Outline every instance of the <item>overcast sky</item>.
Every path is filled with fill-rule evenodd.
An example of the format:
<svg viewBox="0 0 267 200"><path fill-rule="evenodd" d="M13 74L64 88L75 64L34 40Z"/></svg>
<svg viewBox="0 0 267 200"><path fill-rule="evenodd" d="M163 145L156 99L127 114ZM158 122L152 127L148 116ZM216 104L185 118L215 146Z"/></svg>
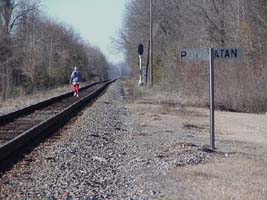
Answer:
<svg viewBox="0 0 267 200"><path fill-rule="evenodd" d="M45 11L50 17L55 18L59 22L64 22L70 25L74 28L76 32L80 34L83 39L87 41L94 46L99 47L106 56L108 60L114 62L118 62L123 60L122 54L119 54L113 49L111 41L111 37L115 37L122 24L124 12L125 5L127 0L43 0L42 4Z"/></svg>

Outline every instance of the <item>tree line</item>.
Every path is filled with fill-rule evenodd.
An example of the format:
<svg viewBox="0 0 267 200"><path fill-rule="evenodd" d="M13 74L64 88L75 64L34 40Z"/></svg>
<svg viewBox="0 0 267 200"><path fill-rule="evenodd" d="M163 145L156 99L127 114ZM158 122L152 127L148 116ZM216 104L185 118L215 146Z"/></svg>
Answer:
<svg viewBox="0 0 267 200"><path fill-rule="evenodd" d="M30 93L36 89L45 88L49 88L68 83L70 74L75 66L79 67L82 72L84 81L91 80L101 80L107 78L108 72L109 64L102 52L97 48L82 40L80 36L69 26L51 19L42 12L41 7L41 1L35 0L0 0L0 92L1 98L5 99L11 96L17 95L21 95Z"/></svg>
<svg viewBox="0 0 267 200"><path fill-rule="evenodd" d="M209 69L207 62L181 62L177 56L180 49L187 48L203 48L212 47L216 48L233 47L240 47L244 49L244 57L239 61L218 60L215 64L215 86L216 90L215 95L216 106L221 109L248 112L260 112L267 111L267 15L267 0L237 0L233 1L229 0L152 0L154 53L153 61L154 67L154 82L159 89L167 90L171 92L176 92L190 103L204 105L208 105ZM117 45L125 51L127 63L132 69L133 74L137 77L138 64L137 47L138 43L143 43L147 47L149 40L149 0L130 0L127 5L123 28L121 29ZM148 51L146 51L144 56L146 59Z"/></svg>

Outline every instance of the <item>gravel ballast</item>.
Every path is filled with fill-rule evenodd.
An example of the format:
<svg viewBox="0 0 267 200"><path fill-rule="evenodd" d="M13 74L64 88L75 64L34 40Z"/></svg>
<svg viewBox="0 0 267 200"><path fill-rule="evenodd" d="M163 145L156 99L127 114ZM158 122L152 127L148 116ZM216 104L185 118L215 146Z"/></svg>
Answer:
<svg viewBox="0 0 267 200"><path fill-rule="evenodd" d="M119 80L109 86L106 92L92 106L88 107L77 117L69 123L52 137L41 144L0 178L0 199L17 199L21 200L36 199L75 199L100 200L104 199L121 200L139 200L172 199L193 199L187 196L192 192L190 186L187 187L186 180L182 181L175 178L176 174L180 175L181 173L169 174L175 169L186 169L190 166L204 165L215 157L222 157L209 152L201 148L199 144L195 144L194 135L189 137L189 132L182 129L182 123L171 123L167 117L165 122L163 116L149 113L143 113L145 109L138 107L141 111L136 113L128 100L123 87L123 83ZM156 125L164 124L168 127L161 128ZM140 123L139 118L143 118Z"/></svg>
<svg viewBox="0 0 267 200"><path fill-rule="evenodd" d="M118 167L121 162L125 146L121 140L127 136L124 122L127 112L121 83L119 81L110 86L106 93L101 97L90 107L84 110L82 115L72 122L67 125L67 127L60 131L59 136L43 143L24 159L3 175L0 180L0 189L1 187L0 199L117 199L119 188L124 187L125 180L118 176Z"/></svg>

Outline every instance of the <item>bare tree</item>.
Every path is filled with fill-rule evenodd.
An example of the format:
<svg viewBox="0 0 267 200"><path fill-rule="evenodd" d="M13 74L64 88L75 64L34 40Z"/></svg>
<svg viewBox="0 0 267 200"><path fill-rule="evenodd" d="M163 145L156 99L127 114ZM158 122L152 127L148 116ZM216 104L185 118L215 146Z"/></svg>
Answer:
<svg viewBox="0 0 267 200"><path fill-rule="evenodd" d="M4 99L8 94L12 92L13 88L13 74L15 74L16 57L15 54L16 49L16 45L13 41L12 34L13 31L16 27L16 25L20 24L22 19L29 15L32 12L37 9L38 5L38 1L6 0L1 0L0 3L0 42L1 46L0 55L0 63L1 81L3 84L1 90L1 95Z"/></svg>
<svg viewBox="0 0 267 200"><path fill-rule="evenodd" d="M266 89L267 85L266 76L267 43L266 39L267 33L266 25L267 17L267 2L264 0L257 0L253 1L245 0L238 0L234 1L226 0L153 0L154 20L153 30L154 34L154 50L155 75L156 83L165 90L175 90L181 95L187 98L197 99L198 103L207 104L208 86L208 69L204 63L181 63L177 58L178 51L182 48L232 47L240 47L244 48L245 55L241 62L225 62L217 61L215 73L216 79L216 103L220 108L247 111L257 111L267 109L265 102L267 97ZM147 44L149 35L148 4L149 0L133 0L128 3L124 26L120 34L120 39L117 44L124 49L128 65L132 67L134 74L137 74L137 57L136 48L139 42Z"/></svg>
<svg viewBox="0 0 267 200"><path fill-rule="evenodd" d="M1 32L4 34L10 34L16 25L17 25L22 22L22 19L26 17L29 14L33 12L38 9L39 3L39 1L35 0L1 0L0 3L1 13L0 11L1 25Z"/></svg>
<svg viewBox="0 0 267 200"><path fill-rule="evenodd" d="M44 15L38 7L40 1L36 0L0 0L0 81L1 83L0 92L3 99L16 93L18 89L23 93L30 93L36 88L41 88L54 87L58 85L68 83L70 74L74 66L78 66L83 72L83 77L85 81L95 78L99 80L107 78L107 73L109 64L103 54L100 50L85 43L75 31L70 26L57 23Z"/></svg>

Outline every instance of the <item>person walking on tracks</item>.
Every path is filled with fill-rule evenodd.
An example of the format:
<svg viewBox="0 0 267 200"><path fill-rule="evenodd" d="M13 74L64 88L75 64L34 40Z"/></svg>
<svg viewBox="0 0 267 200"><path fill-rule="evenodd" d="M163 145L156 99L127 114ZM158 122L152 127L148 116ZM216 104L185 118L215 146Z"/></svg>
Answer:
<svg viewBox="0 0 267 200"><path fill-rule="evenodd" d="M71 75L70 82L73 86L74 96L78 97L79 89L79 85L81 81L82 78L81 73L76 66L75 66L73 71Z"/></svg>

